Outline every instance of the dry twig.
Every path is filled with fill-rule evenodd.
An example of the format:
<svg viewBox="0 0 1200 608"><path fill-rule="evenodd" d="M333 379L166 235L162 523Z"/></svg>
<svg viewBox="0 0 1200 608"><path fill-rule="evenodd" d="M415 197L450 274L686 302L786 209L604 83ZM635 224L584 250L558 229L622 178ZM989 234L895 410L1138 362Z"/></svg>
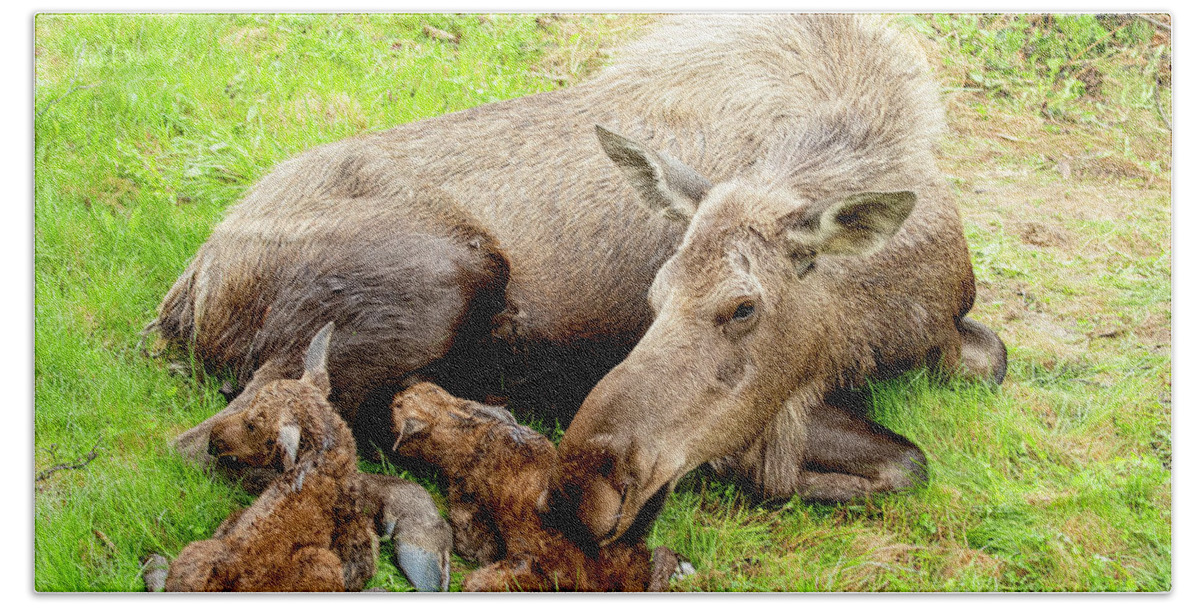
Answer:
<svg viewBox="0 0 1200 608"><path fill-rule="evenodd" d="M86 466L98 456L96 449L98 446L98 442L89 452L79 459L74 462L54 465L38 473L35 479L36 482L41 482L48 478L54 473L64 470L73 469L81 469ZM57 446L55 443L51 450L52 454Z"/></svg>
<svg viewBox="0 0 1200 608"><path fill-rule="evenodd" d="M422 27L424 32L424 33L431 38L456 44L459 42L460 37L458 34L454 34L427 24Z"/></svg>

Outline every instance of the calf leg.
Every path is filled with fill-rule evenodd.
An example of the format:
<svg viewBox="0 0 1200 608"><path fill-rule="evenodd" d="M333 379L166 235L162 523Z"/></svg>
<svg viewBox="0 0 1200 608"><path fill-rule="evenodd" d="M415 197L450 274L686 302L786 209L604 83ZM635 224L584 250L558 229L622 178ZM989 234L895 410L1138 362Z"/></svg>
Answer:
<svg viewBox="0 0 1200 608"><path fill-rule="evenodd" d="M449 524L443 519L428 492L418 484L392 476L360 473L364 499L375 513L377 532L381 539L394 539L397 564L417 590L426 592L446 591L449 581L449 558L452 547L452 531Z"/></svg>
<svg viewBox="0 0 1200 608"><path fill-rule="evenodd" d="M328 549L313 547L304 547L296 551L291 557L291 566L282 577L278 571L272 573L270 580L256 581L238 590L243 591L308 592L335 592L348 590L342 564L335 553ZM361 590L365 577L354 590Z"/></svg>
<svg viewBox="0 0 1200 608"><path fill-rule="evenodd" d="M489 514L480 508L468 506L470 503L451 497L449 515L451 526L453 530L454 552L466 559L482 565L490 564L501 558L505 552L504 542Z"/></svg>
<svg viewBox="0 0 1200 608"><path fill-rule="evenodd" d="M543 591L556 590L565 584L566 588L571 589L570 581L548 581L546 577L535 568L533 556L525 554L519 554L491 564L471 572L463 581L463 590L470 592L524 591Z"/></svg>
<svg viewBox="0 0 1200 608"><path fill-rule="evenodd" d="M379 541L372 529L373 523L352 513L345 513L337 527L332 549L340 562L343 583L346 591L361 591L368 579L375 575L379 549Z"/></svg>
<svg viewBox="0 0 1200 608"><path fill-rule="evenodd" d="M192 543L186 546L169 566L168 574L164 584L165 591L178 592L222 591L227 589L228 581L220 580L220 566L228 561L228 555L224 544L215 540L206 540Z"/></svg>

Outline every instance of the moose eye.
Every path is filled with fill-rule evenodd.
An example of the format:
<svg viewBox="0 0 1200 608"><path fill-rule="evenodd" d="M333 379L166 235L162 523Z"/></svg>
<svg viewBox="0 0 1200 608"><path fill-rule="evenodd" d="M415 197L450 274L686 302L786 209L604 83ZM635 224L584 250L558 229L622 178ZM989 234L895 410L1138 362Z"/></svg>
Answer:
<svg viewBox="0 0 1200 608"><path fill-rule="evenodd" d="M247 421L245 427L248 432L253 432L256 430L256 426L253 422Z"/></svg>
<svg viewBox="0 0 1200 608"><path fill-rule="evenodd" d="M730 302L722 311L718 313L714 320L716 326L721 327L728 337L734 337L743 335L749 331L757 324L757 304L756 300L748 298Z"/></svg>
<svg viewBox="0 0 1200 608"><path fill-rule="evenodd" d="M751 302L742 302L734 312L731 318L733 320L742 321L750 318L755 312L755 305Z"/></svg>

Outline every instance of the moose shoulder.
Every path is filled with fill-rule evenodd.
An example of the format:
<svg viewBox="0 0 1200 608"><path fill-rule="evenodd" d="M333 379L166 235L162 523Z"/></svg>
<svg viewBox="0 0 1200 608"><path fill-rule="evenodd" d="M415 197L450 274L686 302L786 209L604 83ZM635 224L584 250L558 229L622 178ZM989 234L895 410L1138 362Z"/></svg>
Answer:
<svg viewBox="0 0 1200 608"><path fill-rule="evenodd" d="M259 387L302 370L303 339L331 320L340 328L329 348L332 401L365 445L392 446L386 408L393 394L415 380L433 380L464 399L504 395L510 402L566 416L580 409L564 437L555 508L569 511L600 539L619 537L690 468L708 460L745 478L766 495L792 492L829 500L903 487L919 477L923 456L917 446L826 400L833 390L929 363L1001 380L1005 348L991 331L965 317L974 300L974 281L959 217L938 173L933 151L944 124L937 89L918 50L878 20L859 16L678 16L623 50L613 65L579 86L458 112L319 147L281 164L228 213L162 302L157 325L165 340L191 345L208 367L233 369L241 391L225 411L177 438L178 447L200 459L212 424L243 407Z"/></svg>

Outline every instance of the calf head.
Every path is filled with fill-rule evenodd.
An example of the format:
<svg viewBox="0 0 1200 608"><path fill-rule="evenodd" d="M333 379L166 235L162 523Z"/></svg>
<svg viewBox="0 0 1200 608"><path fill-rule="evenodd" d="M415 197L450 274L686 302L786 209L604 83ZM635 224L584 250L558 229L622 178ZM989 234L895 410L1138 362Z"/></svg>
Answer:
<svg viewBox="0 0 1200 608"><path fill-rule="evenodd" d="M392 448L399 456L420 459L440 466L444 457L456 447L466 450L474 449L470 435L478 429L499 424L516 427L517 422L510 412L501 408L457 398L435 384L423 381L398 394L393 400L392 409L393 430L397 438Z"/></svg>
<svg viewBox="0 0 1200 608"><path fill-rule="evenodd" d="M338 416L329 405L330 381L326 366L330 337L333 331L333 323L328 323L314 336L306 352L304 373L300 379L272 380L254 392L247 407L218 421L210 432L208 451L222 464L234 469L249 467L286 471L295 466L299 454L311 449L326 450L336 438L333 417Z"/></svg>
<svg viewBox="0 0 1200 608"><path fill-rule="evenodd" d="M628 532L639 534L653 521L667 493L682 475L704 462L732 454L755 439L779 411L789 394L811 377L832 372L825 352L852 311L838 312L851 304L835 301L831 282L849 279L821 266L826 256L869 256L884 246L912 211L916 198L912 192L862 192L828 198L808 197L764 173L715 185L679 161L598 127L602 147L650 207L689 225L679 248L656 275L647 298L656 318L630 355L604 377L587 397L559 444L560 468L554 491L553 510L571 513L599 543L606 544Z"/></svg>

